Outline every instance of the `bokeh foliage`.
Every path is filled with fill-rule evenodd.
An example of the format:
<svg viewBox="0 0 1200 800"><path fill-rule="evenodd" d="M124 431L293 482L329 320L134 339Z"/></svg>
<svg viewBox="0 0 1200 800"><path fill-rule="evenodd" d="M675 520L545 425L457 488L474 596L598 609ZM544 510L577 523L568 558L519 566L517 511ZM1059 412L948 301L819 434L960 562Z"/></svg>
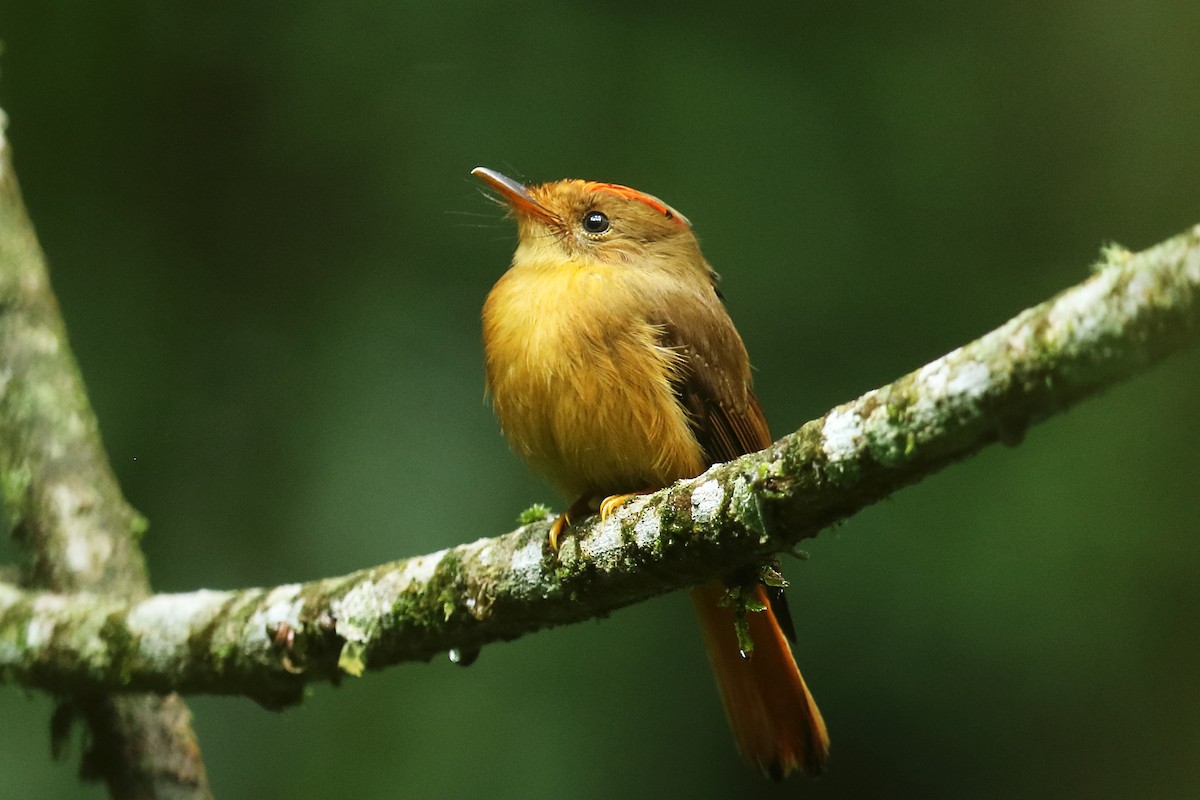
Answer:
<svg viewBox="0 0 1200 800"><path fill-rule="evenodd" d="M661 196L693 219L755 361L760 395L778 433L917 366L1080 279L1105 240L1140 249L1200 220L1200 6L1192 2L995 4L397 3L160 3L0 0L0 93L18 170L115 467L130 499L152 522L144 544L158 590L271 584L332 574L506 530L532 500L558 501L508 453L483 400L477 309L510 255L514 233L466 175L479 163L531 180L574 176L625 182ZM1183 796L1200 781L1200 585L1199 357L1192 352L1033 431L1018 449L991 449L812 541L810 561L788 563L803 666L835 742L830 773L813 785L770 786L742 766L733 750L685 600L672 596L587 624L488 649L473 667L407 666L315 692L304 706L276 715L238 699L191 700L219 797L542 797ZM48 757L49 699L0 689L0 797L102 797Z"/></svg>

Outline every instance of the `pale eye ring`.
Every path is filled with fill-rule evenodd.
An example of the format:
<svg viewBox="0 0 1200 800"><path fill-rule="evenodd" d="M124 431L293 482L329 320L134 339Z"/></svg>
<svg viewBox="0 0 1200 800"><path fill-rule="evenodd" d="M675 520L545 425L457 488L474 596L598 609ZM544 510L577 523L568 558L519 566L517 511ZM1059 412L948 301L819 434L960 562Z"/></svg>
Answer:
<svg viewBox="0 0 1200 800"><path fill-rule="evenodd" d="M581 225L586 232L593 235L605 233L610 227L610 221L607 215L595 209L584 214L581 221Z"/></svg>

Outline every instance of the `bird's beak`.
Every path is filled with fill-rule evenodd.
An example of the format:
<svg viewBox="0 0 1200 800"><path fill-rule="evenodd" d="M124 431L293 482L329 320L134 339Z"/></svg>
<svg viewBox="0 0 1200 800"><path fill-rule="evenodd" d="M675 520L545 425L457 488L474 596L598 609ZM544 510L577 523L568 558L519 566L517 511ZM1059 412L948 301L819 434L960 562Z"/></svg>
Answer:
<svg viewBox="0 0 1200 800"><path fill-rule="evenodd" d="M507 202L514 211L536 217L549 222L555 221L556 216L531 196L523 185L493 170L483 167L477 167L472 170L472 174L477 177L494 190Z"/></svg>

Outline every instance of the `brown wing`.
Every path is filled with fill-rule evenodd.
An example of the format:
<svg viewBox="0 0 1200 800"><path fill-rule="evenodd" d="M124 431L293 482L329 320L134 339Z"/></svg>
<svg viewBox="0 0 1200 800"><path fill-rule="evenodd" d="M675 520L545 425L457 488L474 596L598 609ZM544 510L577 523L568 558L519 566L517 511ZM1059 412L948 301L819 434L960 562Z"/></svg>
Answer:
<svg viewBox="0 0 1200 800"><path fill-rule="evenodd" d="M763 449L773 442L762 408L752 390L749 361L744 345L714 288L711 300L702 297L693 309L685 302L671 319L662 322L662 344L684 355L683 368L675 383L676 395L688 413L691 428L709 464L730 460L746 453ZM794 624L782 588L766 587L767 594L779 625L788 639L795 642Z"/></svg>
<svg viewBox="0 0 1200 800"><path fill-rule="evenodd" d="M683 298L670 317L659 323L662 330L661 342L683 356L674 385L677 397L687 411L691 428L709 464L732 459L768 446L772 441L766 419L751 386L749 361L743 342L713 289L710 297L703 296Z"/></svg>

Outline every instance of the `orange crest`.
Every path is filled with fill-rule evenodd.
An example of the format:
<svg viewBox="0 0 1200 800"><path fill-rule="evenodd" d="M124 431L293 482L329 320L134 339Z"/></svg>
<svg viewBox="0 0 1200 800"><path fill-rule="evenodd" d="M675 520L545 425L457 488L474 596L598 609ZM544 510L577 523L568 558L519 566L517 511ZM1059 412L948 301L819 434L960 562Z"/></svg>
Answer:
<svg viewBox="0 0 1200 800"><path fill-rule="evenodd" d="M589 181L585 185L592 191L602 191L616 196L641 202L649 206L669 219L673 220L682 225L690 227L691 223L685 216L654 196L623 185L608 183L593 182Z"/></svg>

